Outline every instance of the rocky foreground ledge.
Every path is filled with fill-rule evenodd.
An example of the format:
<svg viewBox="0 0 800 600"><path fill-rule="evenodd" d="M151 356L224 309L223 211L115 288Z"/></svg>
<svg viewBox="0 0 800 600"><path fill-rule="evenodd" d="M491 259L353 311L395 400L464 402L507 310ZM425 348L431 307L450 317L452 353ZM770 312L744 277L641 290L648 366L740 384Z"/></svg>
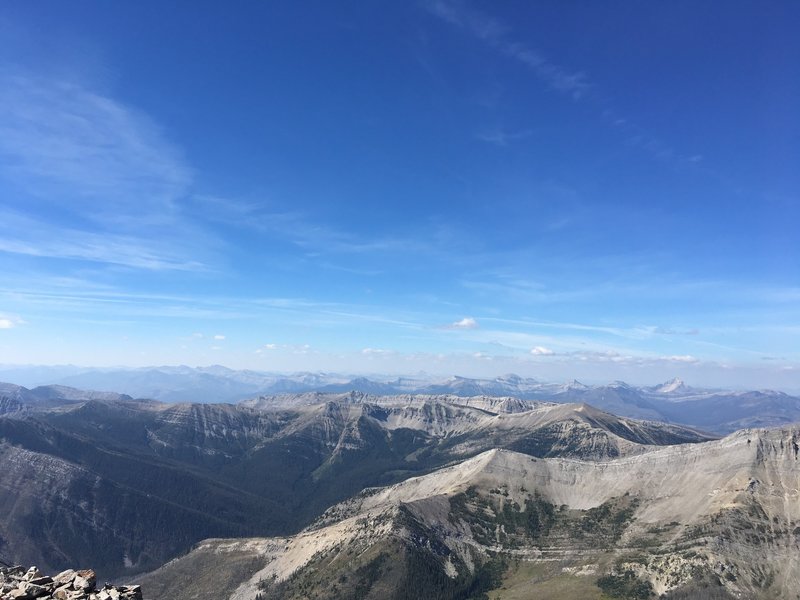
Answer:
<svg viewBox="0 0 800 600"><path fill-rule="evenodd" d="M0 567L0 600L27 600L32 599L51 600L142 600L141 586L114 586L107 584L100 589L96 589L96 576L93 570L66 570L52 577L43 575L35 566L26 571L22 566Z"/></svg>

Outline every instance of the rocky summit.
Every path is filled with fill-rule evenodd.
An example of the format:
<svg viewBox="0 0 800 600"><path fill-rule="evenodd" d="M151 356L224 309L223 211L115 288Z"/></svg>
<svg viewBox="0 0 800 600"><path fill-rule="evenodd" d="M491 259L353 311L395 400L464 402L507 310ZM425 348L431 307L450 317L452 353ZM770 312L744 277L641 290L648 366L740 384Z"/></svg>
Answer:
<svg viewBox="0 0 800 600"><path fill-rule="evenodd" d="M52 600L142 600L141 586L114 586L106 583L101 589L96 589L96 573L91 570L66 570L52 577L43 575L34 565L27 570L20 566L0 567L0 600L26 600L31 599Z"/></svg>

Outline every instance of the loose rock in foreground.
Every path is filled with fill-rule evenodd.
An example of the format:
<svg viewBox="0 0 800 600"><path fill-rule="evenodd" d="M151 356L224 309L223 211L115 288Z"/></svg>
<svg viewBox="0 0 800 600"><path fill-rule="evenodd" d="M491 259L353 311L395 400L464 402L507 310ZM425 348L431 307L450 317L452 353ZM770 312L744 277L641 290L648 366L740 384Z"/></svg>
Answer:
<svg viewBox="0 0 800 600"><path fill-rule="evenodd" d="M52 577L44 575L34 566L27 570L20 566L0 568L0 600L30 600L34 599L49 600L142 600L141 586L114 586L107 584L100 589L96 589L96 576L93 570L66 570Z"/></svg>

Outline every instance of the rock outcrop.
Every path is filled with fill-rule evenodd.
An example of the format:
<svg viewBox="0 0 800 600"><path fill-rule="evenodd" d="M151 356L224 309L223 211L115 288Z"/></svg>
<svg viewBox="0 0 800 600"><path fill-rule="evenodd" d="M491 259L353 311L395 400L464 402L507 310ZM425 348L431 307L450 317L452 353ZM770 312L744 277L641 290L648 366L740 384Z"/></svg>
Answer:
<svg viewBox="0 0 800 600"><path fill-rule="evenodd" d="M52 577L43 575L34 565L27 570L20 566L0 567L0 600L27 600L32 599L51 600L142 600L141 586L115 586L107 584L97 590L95 573L91 570L66 570Z"/></svg>

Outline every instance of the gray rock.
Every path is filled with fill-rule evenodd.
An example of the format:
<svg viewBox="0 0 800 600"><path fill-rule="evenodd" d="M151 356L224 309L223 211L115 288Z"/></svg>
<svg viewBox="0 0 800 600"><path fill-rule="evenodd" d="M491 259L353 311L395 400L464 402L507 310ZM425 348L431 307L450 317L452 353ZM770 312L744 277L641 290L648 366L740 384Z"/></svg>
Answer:
<svg viewBox="0 0 800 600"><path fill-rule="evenodd" d="M39 577L41 577L41 574L35 566L31 566L27 571L24 576L25 580L30 581Z"/></svg>
<svg viewBox="0 0 800 600"><path fill-rule="evenodd" d="M114 586L108 583L100 590L95 590L96 574L91 570L66 570L52 577L43 575L35 566L25 571L21 566L0 568L0 600L142 600L142 593L139 586Z"/></svg>
<svg viewBox="0 0 800 600"><path fill-rule="evenodd" d="M69 569L64 571L53 577L54 581L59 584L70 584L74 578L76 574L75 570Z"/></svg>

